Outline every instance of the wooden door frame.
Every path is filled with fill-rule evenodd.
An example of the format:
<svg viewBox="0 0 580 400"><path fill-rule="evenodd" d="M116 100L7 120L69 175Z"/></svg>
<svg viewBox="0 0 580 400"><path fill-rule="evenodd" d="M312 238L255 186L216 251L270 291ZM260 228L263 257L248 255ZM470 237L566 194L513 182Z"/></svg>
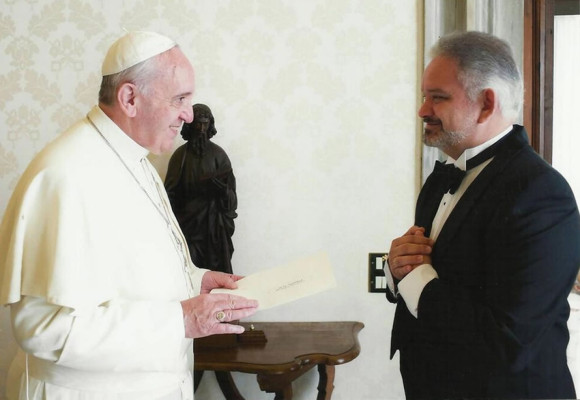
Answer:
<svg viewBox="0 0 580 400"><path fill-rule="evenodd" d="M524 0L524 46L523 75L525 92L524 96L523 119L528 132L531 145L546 161L552 163L553 125L553 85L554 63L554 16L559 15L580 15L580 0Z"/></svg>
<svg viewBox="0 0 580 400"><path fill-rule="evenodd" d="M554 0L524 0L524 58L523 62L524 96L523 119L528 132L531 145L547 162L552 163L553 115L553 68L554 46Z"/></svg>

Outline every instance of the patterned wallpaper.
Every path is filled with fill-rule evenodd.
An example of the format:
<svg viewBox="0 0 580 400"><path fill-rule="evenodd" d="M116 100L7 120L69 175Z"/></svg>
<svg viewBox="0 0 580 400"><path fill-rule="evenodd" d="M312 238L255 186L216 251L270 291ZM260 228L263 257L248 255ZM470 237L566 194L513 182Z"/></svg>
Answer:
<svg viewBox="0 0 580 400"><path fill-rule="evenodd" d="M396 361L388 361L388 339L393 311L381 295L367 293L367 253L387 250L391 239L408 228L418 184L417 84L422 1L378 0L99 0L0 0L0 215L25 166L43 146L95 105L100 78L100 65L108 45L128 29L154 30L177 39L196 69L196 101L209 105L214 113L218 133L215 139L230 155L238 183L239 216L236 222L234 268L241 275L323 249L329 253L339 285L339 289L255 316L262 320L308 320L357 319L367 325L361 333L362 354L353 362L338 368L334 399L384 399L379 387L388 383L393 399L402 396ZM0 400L3 392L3 376L14 348L10 336L6 310L0 312ZM255 377L234 376L247 398L270 398L258 391ZM294 398L311 398L316 376L309 376L297 383ZM202 382L202 398L217 398L211 376ZM169 155L151 158L163 176Z"/></svg>

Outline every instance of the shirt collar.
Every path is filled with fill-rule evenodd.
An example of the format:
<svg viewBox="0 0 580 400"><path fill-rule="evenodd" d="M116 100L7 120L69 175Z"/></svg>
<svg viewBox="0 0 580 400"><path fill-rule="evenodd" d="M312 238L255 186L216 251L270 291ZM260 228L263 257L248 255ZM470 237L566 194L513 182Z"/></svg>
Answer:
<svg viewBox="0 0 580 400"><path fill-rule="evenodd" d="M149 152L133 140L110 119L98 106L94 106L87 115L87 118L94 124L97 129L116 151L121 157L125 163L134 169Z"/></svg>
<svg viewBox="0 0 580 400"><path fill-rule="evenodd" d="M514 125L511 125L503 131L498 134L487 141L475 147L466 149L460 156L457 160L453 159L452 157L448 156L446 163L449 164L453 164L460 169L464 171L467 169L467 161L480 153L498 141L512 131Z"/></svg>

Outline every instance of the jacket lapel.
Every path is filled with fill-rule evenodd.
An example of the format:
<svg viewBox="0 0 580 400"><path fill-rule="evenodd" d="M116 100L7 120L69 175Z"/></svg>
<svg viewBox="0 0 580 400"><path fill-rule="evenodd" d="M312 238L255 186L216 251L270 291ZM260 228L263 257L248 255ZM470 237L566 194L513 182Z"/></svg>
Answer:
<svg viewBox="0 0 580 400"><path fill-rule="evenodd" d="M447 220L438 237L436 245L438 252L443 251L452 244L453 238L458 229L461 227L465 219L472 211L477 204L479 199L494 180L496 176L504 171L511 159L513 154L517 151L528 145L527 133L523 127L516 125L512 131L498 150L492 161L481 172L468 188L459 201ZM430 230L431 224L439 204L440 198L435 205L425 202L424 209L419 213L419 199L417 203L418 210L417 217L430 218L428 225Z"/></svg>
<svg viewBox="0 0 580 400"><path fill-rule="evenodd" d="M433 220L443 195L443 184L436 174L431 174L427 179L421 191L417 200L415 216L415 225L424 227L426 231L424 235L429 236L431 229Z"/></svg>

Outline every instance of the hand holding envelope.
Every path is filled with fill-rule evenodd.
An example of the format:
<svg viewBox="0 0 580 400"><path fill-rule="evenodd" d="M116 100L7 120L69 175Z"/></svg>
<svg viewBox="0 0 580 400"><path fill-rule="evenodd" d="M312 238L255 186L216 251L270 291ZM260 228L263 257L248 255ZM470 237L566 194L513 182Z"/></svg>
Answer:
<svg viewBox="0 0 580 400"><path fill-rule="evenodd" d="M206 271L202 278L200 295L181 301L186 338L199 338L210 335L234 333L239 334L245 330L241 325L227 323L232 321L241 319L253 315L257 310L258 304L256 300L237 296L230 294L209 294L213 288L226 288L233 289L237 287L237 282L242 277L216 271Z"/></svg>
<svg viewBox="0 0 580 400"><path fill-rule="evenodd" d="M336 286L336 283L328 257L324 252L315 255L288 263L271 269L260 271L237 281L238 289L213 289L210 293L227 293L251 299L257 300L259 304L258 309L262 310L286 303L327 290Z"/></svg>

